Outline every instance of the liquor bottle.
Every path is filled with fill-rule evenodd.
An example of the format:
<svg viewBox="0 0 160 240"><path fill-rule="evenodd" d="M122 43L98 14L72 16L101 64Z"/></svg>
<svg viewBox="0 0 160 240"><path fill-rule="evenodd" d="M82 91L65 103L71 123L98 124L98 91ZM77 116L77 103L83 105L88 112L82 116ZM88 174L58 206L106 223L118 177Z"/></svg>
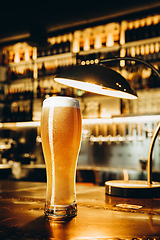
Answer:
<svg viewBox="0 0 160 240"><path fill-rule="evenodd" d="M45 51L44 48L41 52L42 57L46 56L45 55Z"/></svg>
<svg viewBox="0 0 160 240"><path fill-rule="evenodd" d="M65 42L64 45L64 52L70 52L70 41L69 40Z"/></svg>
<svg viewBox="0 0 160 240"><path fill-rule="evenodd" d="M41 82L41 98L44 98L45 94L45 88Z"/></svg>
<svg viewBox="0 0 160 240"><path fill-rule="evenodd" d="M20 122L27 120L25 118L25 109L24 105L21 105L20 104L18 113L18 117L17 121L21 121Z"/></svg>
<svg viewBox="0 0 160 240"><path fill-rule="evenodd" d="M7 102L13 101L12 100L12 95L10 91L10 88L7 89L7 94L6 98Z"/></svg>
<svg viewBox="0 0 160 240"><path fill-rule="evenodd" d="M39 84L38 82L37 91L37 98L41 98L41 89Z"/></svg>
<svg viewBox="0 0 160 240"><path fill-rule="evenodd" d="M26 121L31 121L32 119L32 102L26 104L25 109Z"/></svg>
<svg viewBox="0 0 160 240"><path fill-rule="evenodd" d="M62 42L60 44L59 42L58 50L59 55L60 54L64 52L64 43Z"/></svg>
<svg viewBox="0 0 160 240"><path fill-rule="evenodd" d="M52 48L52 54L54 55L58 54L58 45L59 44L55 43Z"/></svg>
<svg viewBox="0 0 160 240"><path fill-rule="evenodd" d="M44 64L43 62L41 70L42 72L42 76L45 76L46 74L46 69Z"/></svg>
<svg viewBox="0 0 160 240"><path fill-rule="evenodd" d="M14 102L11 106L11 118L12 122L16 122L17 121L18 109L18 105Z"/></svg>
<svg viewBox="0 0 160 240"><path fill-rule="evenodd" d="M46 50L47 54L45 55L50 56L51 54L51 48L49 48Z"/></svg>
<svg viewBox="0 0 160 240"><path fill-rule="evenodd" d="M25 96L24 95L24 90L21 88L18 92L18 100L23 100Z"/></svg>

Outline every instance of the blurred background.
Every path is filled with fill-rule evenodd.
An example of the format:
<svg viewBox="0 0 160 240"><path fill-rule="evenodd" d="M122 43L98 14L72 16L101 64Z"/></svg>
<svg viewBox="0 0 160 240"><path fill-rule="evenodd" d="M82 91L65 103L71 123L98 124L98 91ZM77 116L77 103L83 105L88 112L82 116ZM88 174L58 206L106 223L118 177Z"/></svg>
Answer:
<svg viewBox="0 0 160 240"><path fill-rule="evenodd" d="M147 159L151 138L160 118L160 81L151 70L139 63L123 61L105 64L122 74L136 90L139 96L138 100L128 100L96 95L78 90L69 88L55 82L54 78L56 74L74 65L97 64L100 60L117 56L130 56L139 58L152 64L159 70L160 64L160 1L125 1L103 1L99 2L87 1L76 2L72 1L34 1L28 0L18 1L7 0L1 3L0 16L0 137L0 179L7 179L29 181L46 181L45 163L41 145L40 127L41 109L43 100L50 96L68 96L75 97L80 101L83 119L83 131L81 148L78 161L76 182L104 185L105 180L118 179L147 179ZM153 156L153 180L160 181L160 137L156 141Z"/></svg>

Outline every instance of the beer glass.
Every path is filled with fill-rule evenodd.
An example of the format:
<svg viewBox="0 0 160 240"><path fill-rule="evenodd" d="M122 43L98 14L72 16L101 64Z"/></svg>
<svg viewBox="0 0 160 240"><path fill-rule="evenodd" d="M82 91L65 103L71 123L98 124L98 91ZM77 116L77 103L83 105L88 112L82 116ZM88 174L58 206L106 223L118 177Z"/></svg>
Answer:
<svg viewBox="0 0 160 240"><path fill-rule="evenodd" d="M66 220L73 217L77 215L77 209L75 187L75 181L77 161L78 156L81 142L82 124L80 107L79 102L76 98L66 97L53 96L55 97L50 97L43 101L41 123L41 132L42 146L46 165L47 181L46 199L45 206L45 215L47 219Z"/></svg>

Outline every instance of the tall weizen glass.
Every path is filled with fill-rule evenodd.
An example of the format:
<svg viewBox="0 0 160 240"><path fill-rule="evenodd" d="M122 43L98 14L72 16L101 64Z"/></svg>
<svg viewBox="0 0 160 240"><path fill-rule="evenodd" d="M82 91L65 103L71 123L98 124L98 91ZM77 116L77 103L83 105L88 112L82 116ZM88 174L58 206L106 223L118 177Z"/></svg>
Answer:
<svg viewBox="0 0 160 240"><path fill-rule="evenodd" d="M77 161L81 142L82 128L82 124L80 107L79 102L77 99L69 97L60 97L56 96L54 97L50 97L43 101L41 123L41 132L42 146L46 165L47 179L46 204L45 202L45 216L49 219L61 220L65 220L73 217L77 215L77 208L75 186L75 181Z"/></svg>

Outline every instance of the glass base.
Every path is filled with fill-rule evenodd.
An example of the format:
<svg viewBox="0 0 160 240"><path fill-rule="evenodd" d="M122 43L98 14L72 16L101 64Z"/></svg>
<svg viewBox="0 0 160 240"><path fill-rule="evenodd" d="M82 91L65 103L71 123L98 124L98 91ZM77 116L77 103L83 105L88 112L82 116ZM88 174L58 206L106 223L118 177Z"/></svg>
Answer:
<svg viewBox="0 0 160 240"><path fill-rule="evenodd" d="M51 206L49 207L45 206L45 218L48 220L65 221L69 220L74 217L77 216L77 204L75 203L71 205L57 205Z"/></svg>

